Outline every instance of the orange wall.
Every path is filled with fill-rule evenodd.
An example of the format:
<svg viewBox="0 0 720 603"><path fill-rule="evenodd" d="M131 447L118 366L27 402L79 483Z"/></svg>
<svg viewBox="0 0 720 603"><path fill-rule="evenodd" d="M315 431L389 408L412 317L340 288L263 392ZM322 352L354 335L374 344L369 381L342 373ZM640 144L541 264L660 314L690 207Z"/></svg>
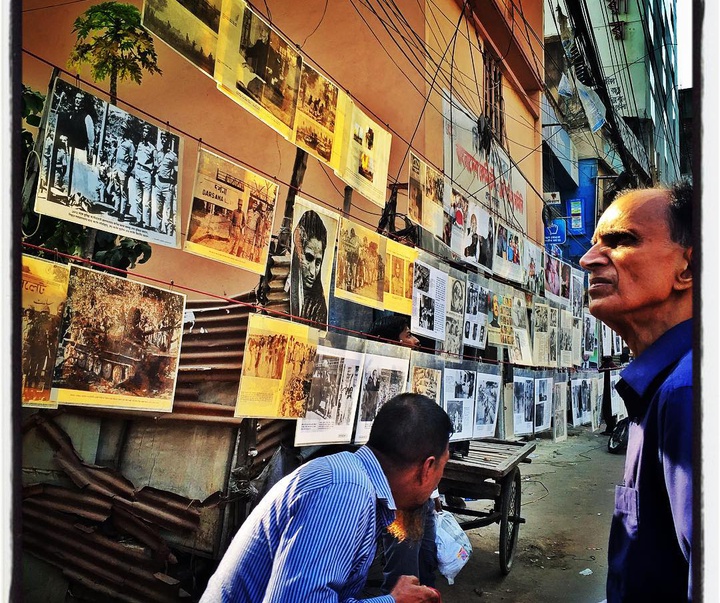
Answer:
<svg viewBox="0 0 720 603"><path fill-rule="evenodd" d="M352 96L364 109L394 132L388 181L407 182L406 150L415 131L412 146L437 166L442 167L442 126L440 97L434 94L420 121L428 85L373 15L358 3L328 2L324 17L325 0L266 0L273 24L298 45L306 56ZM141 87L133 83L119 84L120 107L136 112L123 103L133 104L164 122L223 151L226 155L279 179L281 187L274 232L279 229L295 156L295 147L218 91L213 81L158 39L155 43L162 75L146 76ZM175 249L154 245L152 260L136 269L138 273L213 294L233 295L256 287L259 276ZM92 4L85 2L34 10L47 4L46 0L23 0L22 48L64 69L74 40L72 21ZM400 0L398 4L410 27L442 53L445 49L426 28L439 22L445 32L454 28L460 10L452 0L435 0L424 5L414 0ZM302 190L307 197L320 199L341 211L344 184L314 158L310 156ZM191 138L184 138L180 207L183 238L186 230L199 142ZM52 67L22 52L22 82L46 93ZM518 146L510 151L515 160L540 143L539 126L515 128L508 119L508 135ZM355 192L350 217L376 225L381 210ZM467 78L466 86L474 86L467 42L460 38L456 46L457 67ZM523 171L541 191L539 152L521 164ZM529 122L527 112L508 90L506 102L509 111L518 112L523 123ZM528 215L529 235L537 240L534 224L536 211L531 203ZM402 193L398 205L399 212L407 210L407 197ZM371 32L354 8L354 4L372 27ZM482 69L478 54L474 55L476 69ZM264 2L254 4L267 16ZM205 297L190 291L188 298ZM89 80L89 73L83 70L81 77ZM459 72L455 83L463 81ZM98 84L106 91L106 82ZM528 188L528 200L534 195Z"/></svg>

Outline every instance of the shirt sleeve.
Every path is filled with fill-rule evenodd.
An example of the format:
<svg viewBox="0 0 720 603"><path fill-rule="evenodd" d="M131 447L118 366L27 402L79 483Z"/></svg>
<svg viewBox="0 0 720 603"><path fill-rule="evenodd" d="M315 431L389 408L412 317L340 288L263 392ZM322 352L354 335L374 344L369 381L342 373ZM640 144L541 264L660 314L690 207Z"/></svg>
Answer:
<svg viewBox="0 0 720 603"><path fill-rule="evenodd" d="M351 597L342 598L342 592L360 593L366 576L361 568L370 564L375 551L375 506L368 504L368 493L359 486L344 484L303 493L292 505L287 523L281 537L263 603L282 603L290 601L302 601L306 603L355 603L358 599ZM362 601L377 603L394 603L393 597L386 595Z"/></svg>
<svg viewBox="0 0 720 603"><path fill-rule="evenodd" d="M692 477L693 413L693 394L690 385L673 389L671 394L666 394L663 406L661 448L663 472L676 534L677 540L683 554L689 564L689 589L691 593L692 555L693 508L692 501L693 488Z"/></svg>

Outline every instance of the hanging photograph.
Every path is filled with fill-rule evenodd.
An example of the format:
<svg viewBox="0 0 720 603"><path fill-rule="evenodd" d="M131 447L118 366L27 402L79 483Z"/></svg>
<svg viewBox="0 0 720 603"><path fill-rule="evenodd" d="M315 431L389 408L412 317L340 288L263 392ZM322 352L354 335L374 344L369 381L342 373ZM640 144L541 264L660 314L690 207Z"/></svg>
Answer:
<svg viewBox="0 0 720 603"><path fill-rule="evenodd" d="M380 207L385 206L390 150L392 137L390 133L369 117L350 98L348 105L343 136L343 146L339 169L335 174L362 195Z"/></svg>
<svg viewBox="0 0 720 603"><path fill-rule="evenodd" d="M555 381L553 385L553 390L552 405L554 410L553 425L553 442L559 442L567 440L567 381Z"/></svg>
<svg viewBox="0 0 720 603"><path fill-rule="evenodd" d="M295 199L292 228L290 279L290 313L292 317L314 322L318 328L325 330L328 322L328 309L331 280L339 220L339 215L296 195Z"/></svg>
<svg viewBox="0 0 720 603"><path fill-rule="evenodd" d="M437 236L441 235L443 223L443 212L445 180L444 175L441 171L436 170L433 166L426 164L423 174L423 213L422 224L428 231Z"/></svg>
<svg viewBox="0 0 720 603"><path fill-rule="evenodd" d="M474 426L472 438L481 438L494 437L495 433L502 386L500 375L485 373L478 371L476 375L477 383Z"/></svg>
<svg viewBox="0 0 720 603"><path fill-rule="evenodd" d="M566 305L567 299L562 297L561 270L561 266L566 264L559 259L551 255L547 255L545 269L545 296L548 300L556 303Z"/></svg>
<svg viewBox="0 0 720 603"><path fill-rule="evenodd" d="M589 313L587 305L583 310L583 335L582 339L583 343L583 352L585 356L592 357L592 355L596 353L597 349L596 329L597 323L597 319Z"/></svg>
<svg viewBox="0 0 720 603"><path fill-rule="evenodd" d="M476 378L476 372L472 370L448 368L449 364L445 365L443 391L444 407L453 424L454 432L450 439L454 441L471 438L473 433Z"/></svg>
<svg viewBox="0 0 720 603"><path fill-rule="evenodd" d="M446 292L448 284L448 275L441 271L417 259L414 268L413 299L412 305L411 330L416 334L440 341L445 340L446 316Z"/></svg>
<svg viewBox="0 0 720 603"><path fill-rule="evenodd" d="M299 92L293 142L299 147L335 169L339 169L340 155L342 143L341 135L343 130L344 112L347 105L347 96L339 91L338 87L330 80L321 74L307 63L303 62L301 71ZM337 102L342 94L342 103Z"/></svg>
<svg viewBox="0 0 720 603"><path fill-rule="evenodd" d="M401 348L392 344L385 344L374 342L367 345L362 374L362 385L354 439L354 444L365 444L369 436L372 423L380 408L391 398L404 391L408 375L410 350Z"/></svg>
<svg viewBox="0 0 720 603"><path fill-rule="evenodd" d="M523 288L534 295L545 296L545 253L543 248L526 239L525 241L522 258L523 278Z"/></svg>
<svg viewBox="0 0 720 603"><path fill-rule="evenodd" d="M340 223L334 293L336 297L378 309L383 309L384 287L384 276L386 268L386 238L367 228L343 218Z"/></svg>
<svg viewBox="0 0 720 603"><path fill-rule="evenodd" d="M548 347L548 365L552 367L559 366L563 366L560 364L559 343L560 336L559 319L559 309L557 308L549 307L549 314Z"/></svg>
<svg viewBox="0 0 720 603"><path fill-rule="evenodd" d="M265 273L278 192L278 185L236 164L201 148L199 152L187 235L184 246L185 251L259 274Z"/></svg>
<svg viewBox="0 0 720 603"><path fill-rule="evenodd" d="M553 407L552 401L553 385L553 379L551 378L540 378L535 380L535 433L549 430L551 426Z"/></svg>
<svg viewBox="0 0 720 603"><path fill-rule="evenodd" d="M513 417L514 425L513 434L516 436L529 434L533 433L534 423L535 394L534 390L535 384L535 378L515 375L513 381Z"/></svg>
<svg viewBox="0 0 720 603"><path fill-rule="evenodd" d="M487 272L492 272L493 268L495 228L494 221L487 209L473 200L469 200L468 211L462 247L462 255L464 260L483 269Z"/></svg>
<svg viewBox="0 0 720 603"><path fill-rule="evenodd" d="M591 428L593 432L599 429L602 421L601 413L602 407L602 401L604 390L604 378L595 376L591 380Z"/></svg>
<svg viewBox="0 0 720 603"><path fill-rule="evenodd" d="M50 400L53 372L58 347L61 321L66 300L69 277L69 267L64 265L22 254L21 290L22 304L21 324L22 352L22 405L29 407L57 408L57 403Z"/></svg>
<svg viewBox="0 0 720 603"><path fill-rule="evenodd" d="M424 204L423 200L424 194L423 183L425 179L425 174L426 164L414 153L410 149L408 166L409 170L408 179L408 217L418 224L422 224Z"/></svg>
<svg viewBox="0 0 720 603"><path fill-rule="evenodd" d="M465 256L465 250L471 245L472 235L469 231L469 221L470 201L461 190L452 187L450 194L446 204L446 211L449 211L450 233L449 240L445 241L455 253L464 258L469 256Z"/></svg>
<svg viewBox="0 0 720 603"><path fill-rule="evenodd" d="M143 0L142 24L147 30L160 39L211 78L214 74L221 14L222 0L204 0L200 2L188 0Z"/></svg>
<svg viewBox="0 0 720 603"><path fill-rule="evenodd" d="M54 373L51 398L62 404L168 412L172 410L179 360L185 302L185 295L73 265L70 270L67 300L60 330L60 341Z"/></svg>
<svg viewBox="0 0 720 603"><path fill-rule="evenodd" d="M572 313L568 310L560 309L560 322L558 339L559 361L562 368L570 368L574 365L573 344L573 339L574 329Z"/></svg>
<svg viewBox="0 0 720 603"><path fill-rule="evenodd" d="M576 318L582 318L584 303L584 273L580 270L573 268L571 270L571 305L573 316Z"/></svg>
<svg viewBox="0 0 720 603"><path fill-rule="evenodd" d="M56 77L51 94L47 125L41 160L41 175L36 194L34 210L38 213L139 240L178 248L178 168L181 154L179 137L126 112Z"/></svg>
<svg viewBox="0 0 720 603"><path fill-rule="evenodd" d="M466 303L463 330L463 342L466 345L484 350L486 346L487 338L488 305L492 293L487 289L482 287L469 276L467 283Z"/></svg>
<svg viewBox="0 0 720 603"><path fill-rule="evenodd" d="M549 360L549 305L535 302L533 310L533 352L534 364L537 366L552 366Z"/></svg>
<svg viewBox="0 0 720 603"><path fill-rule="evenodd" d="M233 0L223 11L220 29L215 75L220 90L287 139L291 141L294 128L300 81L302 59L292 44L287 41L249 5Z"/></svg>
<svg viewBox="0 0 720 603"><path fill-rule="evenodd" d="M386 255L383 304L385 310L404 314L409 316L412 312L412 292L414 268L414 263L418 256L418 251L401 243L386 238Z"/></svg>
<svg viewBox="0 0 720 603"><path fill-rule="evenodd" d="M611 413L616 416L618 420L624 418L627 414L624 402L615 387L620 379L620 370L611 371L610 380L611 390L610 388L611 396Z"/></svg>
<svg viewBox="0 0 720 603"><path fill-rule="evenodd" d="M488 320L487 329L488 333L487 344L496 346L503 345L508 345L508 333L512 334L512 323L511 310L512 298L508 295L508 305L505 304L505 297L495 291L491 291L488 307ZM513 342L514 338L509 341Z"/></svg>
<svg viewBox="0 0 720 603"><path fill-rule="evenodd" d="M306 404L310 390L319 336L318 330L299 324L258 314L250 314L245 345L239 391L235 411L235 417L282 418L300 418L306 416Z"/></svg>
<svg viewBox="0 0 720 603"><path fill-rule="evenodd" d="M524 247L525 237L517 231L499 222L498 221L496 239L495 256L493 266L494 274L512 281L519 283L523 283L523 272L521 262Z"/></svg>
<svg viewBox="0 0 720 603"><path fill-rule="evenodd" d="M453 270L455 276L448 276L448 285L450 294L446 299L446 314L445 335L442 348L444 352L456 356L462 356L463 350L463 334L466 284L464 278L456 278L462 274Z"/></svg>
<svg viewBox="0 0 720 603"><path fill-rule="evenodd" d="M360 390L362 373L363 353L344 349L338 349L319 345L312 375L305 416L297 420L294 446L301 446L340 443L351 443L352 433Z"/></svg>
<svg viewBox="0 0 720 603"><path fill-rule="evenodd" d="M442 370L438 369L417 366L413 366L410 374L409 391L429 397L439 404L441 403L441 390Z"/></svg>
<svg viewBox="0 0 720 603"><path fill-rule="evenodd" d="M591 379L585 375L584 377L571 380L571 394L572 422L573 426L577 426L591 423L591 396L592 392L591 385Z"/></svg>

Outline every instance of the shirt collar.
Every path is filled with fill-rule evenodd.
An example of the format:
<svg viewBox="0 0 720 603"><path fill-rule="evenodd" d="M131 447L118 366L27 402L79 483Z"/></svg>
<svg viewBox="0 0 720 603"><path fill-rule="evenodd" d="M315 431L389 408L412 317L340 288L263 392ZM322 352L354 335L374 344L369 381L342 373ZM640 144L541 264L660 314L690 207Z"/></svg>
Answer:
<svg viewBox="0 0 720 603"><path fill-rule="evenodd" d="M377 498L385 503L389 509L396 510L393 496L387 479L377 458L369 447L365 445L356 450L355 454L365 469L371 482L375 489Z"/></svg>
<svg viewBox="0 0 720 603"><path fill-rule="evenodd" d="M678 362L692 348L693 320L689 319L671 328L650 346L625 369L621 373L621 379L615 387L625 402L629 414L631 418L643 417L650 402L647 398L648 390L659 374Z"/></svg>

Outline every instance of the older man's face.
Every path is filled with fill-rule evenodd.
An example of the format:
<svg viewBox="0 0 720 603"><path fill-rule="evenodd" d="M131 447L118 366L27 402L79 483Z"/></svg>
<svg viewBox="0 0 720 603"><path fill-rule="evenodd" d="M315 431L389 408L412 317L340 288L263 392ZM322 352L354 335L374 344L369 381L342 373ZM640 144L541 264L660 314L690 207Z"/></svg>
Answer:
<svg viewBox="0 0 720 603"><path fill-rule="evenodd" d="M689 267L689 251L671 240L668 221L668 193L655 190L644 190L629 193L617 199L605 212L598 223L593 239L593 246L580 260L581 266L589 271L589 305L591 313L611 326L619 321L625 324L653 321L662 317L667 310L667 303L676 287L678 276Z"/></svg>
<svg viewBox="0 0 720 603"><path fill-rule="evenodd" d="M324 248L322 242L316 238L311 238L306 243L300 255L300 267L301 277L303 284L306 289L312 288L321 270L324 253Z"/></svg>

